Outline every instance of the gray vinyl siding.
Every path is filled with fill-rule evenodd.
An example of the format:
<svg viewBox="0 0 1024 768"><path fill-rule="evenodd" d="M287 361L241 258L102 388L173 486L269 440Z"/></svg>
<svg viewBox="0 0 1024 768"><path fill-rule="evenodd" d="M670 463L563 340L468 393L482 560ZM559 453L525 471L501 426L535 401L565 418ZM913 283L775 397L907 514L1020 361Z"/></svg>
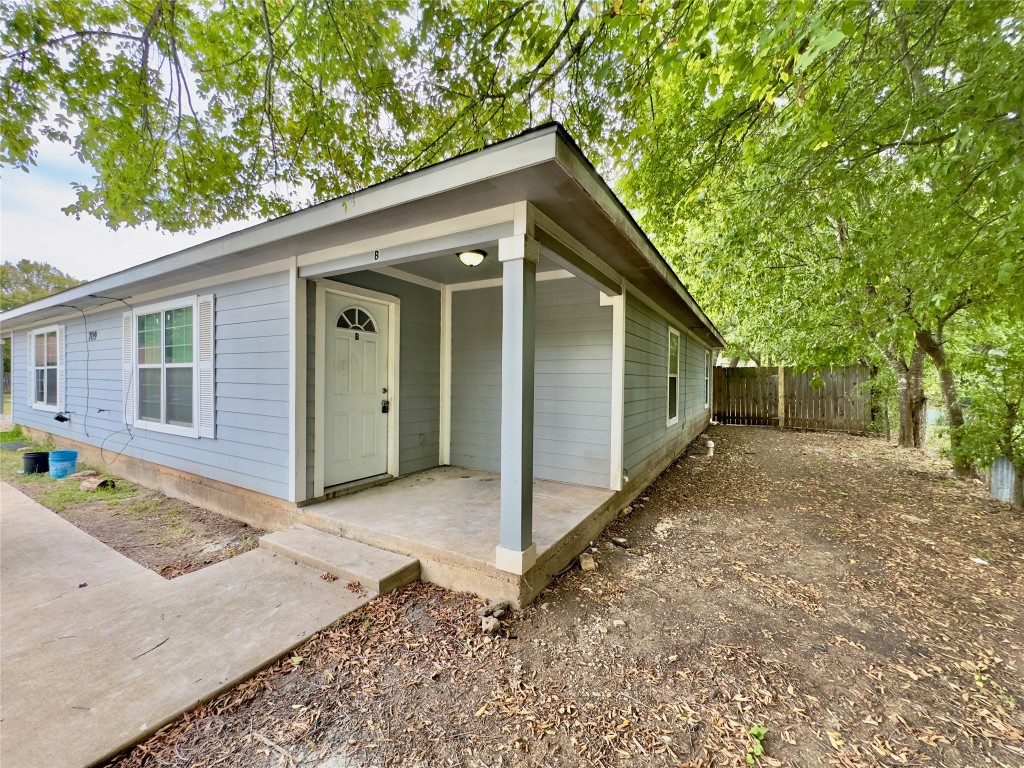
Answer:
<svg viewBox="0 0 1024 768"><path fill-rule="evenodd" d="M535 477L606 488L609 481L612 309L599 306L599 292L575 278L537 282L534 456ZM497 287L453 292L452 311L452 400L451 463L455 465L500 472L502 289Z"/></svg>
<svg viewBox="0 0 1024 768"><path fill-rule="evenodd" d="M63 424L54 420L52 413L33 409L27 403L27 328L15 331L12 364L13 386L13 418L16 423L102 448L111 470L117 472L116 458L123 446L125 455L285 499L289 489L289 277L284 272L235 281L226 276L224 284L183 295L184 299L196 293L215 295L215 385L216 437L212 439L184 437L125 427L122 397L122 307L107 311L58 321L66 327L66 407L71 413L71 421ZM96 333L96 340L87 342L87 330Z"/></svg>
<svg viewBox="0 0 1024 768"><path fill-rule="evenodd" d="M440 322L441 298L438 290L368 271L338 277L337 281L398 297L401 301L399 347L399 470L402 475L438 466L439 457L440 413Z"/></svg>
<svg viewBox="0 0 1024 768"><path fill-rule="evenodd" d="M707 348L680 329L680 355L678 423L667 427L668 359L668 324L661 315L653 311L634 296L627 294L625 328L624 413L624 462L627 473L632 474L648 459L658 454L695 422L706 419L709 412L704 406L704 355Z"/></svg>

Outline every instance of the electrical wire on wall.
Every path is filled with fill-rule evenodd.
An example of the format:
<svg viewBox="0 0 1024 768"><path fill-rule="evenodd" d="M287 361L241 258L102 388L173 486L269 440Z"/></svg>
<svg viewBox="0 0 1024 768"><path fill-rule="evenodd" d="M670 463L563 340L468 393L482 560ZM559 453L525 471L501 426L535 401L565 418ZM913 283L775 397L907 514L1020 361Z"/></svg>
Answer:
<svg viewBox="0 0 1024 768"><path fill-rule="evenodd" d="M61 306L78 311L82 317L85 335L85 406L83 418L83 427L85 436L90 437L88 429L88 417L90 409L90 380L89 375L90 363L89 333L87 316L83 309L77 306L62 304ZM63 415L66 421L68 416L72 413L69 409L67 375L65 362L65 370L63 378L64 391L62 400L65 410L57 414L58 418ZM67 362L68 340L68 335L65 331L63 335L64 350L62 350L64 359Z"/></svg>
<svg viewBox="0 0 1024 768"><path fill-rule="evenodd" d="M122 418L125 425L124 429L109 432L102 440L99 447L101 459L107 467L112 466L123 454L133 440L134 436L127 417L128 402L126 398L122 405ZM85 412L83 416L83 427L86 437L91 437L88 427L88 420L91 407L91 362L89 329L87 315L81 307L66 304L61 306L77 311L82 315L85 337ZM128 438L112 458L108 460L106 450L107 442L113 437L126 434ZM110 297L91 295L90 298L121 302L131 311L132 306L122 299ZM64 402L67 407L67 383L68 377L65 372L64 379ZM135 372L133 366L128 383L128 392L132 391L133 380ZM68 334L64 333L64 358L67 359ZM98 408L97 413L110 413L110 409ZM72 411L64 411L65 418Z"/></svg>
<svg viewBox="0 0 1024 768"><path fill-rule="evenodd" d="M122 404L122 418L126 428L109 434L101 441L100 448L101 459L107 467L112 466L124 453L133 440L134 436L131 427L128 423L128 399L124 396ZM108 462L105 452L106 443L110 438L122 434L127 434L128 438L118 452ZM120 302L130 310L134 310L124 299L92 295L91 298ZM130 394L133 390L135 367L132 367L126 392Z"/></svg>

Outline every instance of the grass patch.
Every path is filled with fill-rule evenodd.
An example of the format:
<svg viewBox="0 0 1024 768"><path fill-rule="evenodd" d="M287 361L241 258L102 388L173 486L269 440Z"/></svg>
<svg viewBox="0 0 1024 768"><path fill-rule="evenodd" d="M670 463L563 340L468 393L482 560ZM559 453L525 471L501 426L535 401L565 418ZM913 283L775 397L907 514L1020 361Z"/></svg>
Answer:
<svg viewBox="0 0 1024 768"><path fill-rule="evenodd" d="M15 425L12 429L0 432L0 442L24 441L25 437L24 433L20 425Z"/></svg>
<svg viewBox="0 0 1024 768"><path fill-rule="evenodd" d="M137 500L120 507L119 512L130 518L140 520L155 516L159 511L162 503L162 499L158 497L142 497Z"/></svg>
<svg viewBox="0 0 1024 768"><path fill-rule="evenodd" d="M97 500L105 500L109 507L117 502L134 496L137 492L137 488L128 482L121 480L113 480L117 484L111 489L99 489L95 491L84 491L79 488L80 479L68 479L54 480L46 476L49 483L42 481L47 487L37 494L36 499L39 503L55 512L61 513L78 506Z"/></svg>
<svg viewBox="0 0 1024 768"><path fill-rule="evenodd" d="M165 542L172 542L187 538L193 535L195 531L194 527L187 521L180 518L180 509L174 508L166 513L172 518L164 527L161 537Z"/></svg>
<svg viewBox="0 0 1024 768"><path fill-rule="evenodd" d="M60 514L90 501L105 500L111 507L123 500L139 494L138 486L105 473L101 474L115 483L115 488L84 492L79 488L81 479L52 479L48 473L23 474L23 451L0 451L0 478L13 483L17 486L32 486L31 496L42 505ZM0 434L3 442L16 440L28 443L20 426ZM53 445L32 443L30 450L51 450ZM78 467L79 471L91 468L80 463Z"/></svg>

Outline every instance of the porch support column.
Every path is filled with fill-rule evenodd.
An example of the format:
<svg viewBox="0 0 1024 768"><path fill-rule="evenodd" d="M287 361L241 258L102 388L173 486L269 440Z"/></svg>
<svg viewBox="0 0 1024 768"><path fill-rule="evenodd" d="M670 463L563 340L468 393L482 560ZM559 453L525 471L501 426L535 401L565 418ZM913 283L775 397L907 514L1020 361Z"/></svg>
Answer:
<svg viewBox="0 0 1024 768"><path fill-rule="evenodd" d="M535 339L534 335L536 268L539 257L539 245L529 233L500 239L498 253L503 269L501 464L501 524L500 543L496 550L496 568L516 574L525 574L537 560L536 547L532 538L533 457Z"/></svg>

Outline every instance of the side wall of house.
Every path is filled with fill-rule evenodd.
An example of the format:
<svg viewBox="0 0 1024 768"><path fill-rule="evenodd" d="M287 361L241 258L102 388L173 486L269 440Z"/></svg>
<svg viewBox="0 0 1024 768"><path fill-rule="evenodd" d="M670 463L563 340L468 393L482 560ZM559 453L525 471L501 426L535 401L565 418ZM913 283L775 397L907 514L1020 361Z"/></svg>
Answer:
<svg viewBox="0 0 1024 768"><path fill-rule="evenodd" d="M705 407L705 346L679 326L673 326L680 334L680 364L678 394L678 423L668 427L668 344L669 324L661 314L653 310L635 296L627 294L625 328L624 431L624 470L631 476L635 475L646 462L661 455L682 435L691 433L691 426L710 419L710 409Z"/></svg>
<svg viewBox="0 0 1024 768"><path fill-rule="evenodd" d="M534 474L539 478L602 487L608 486L610 454L610 412L612 349L612 309L600 306L598 291L575 278L537 282L534 456ZM492 471L500 471L502 289L497 287L453 292L452 307L452 397L451 464Z"/></svg>
<svg viewBox="0 0 1024 768"><path fill-rule="evenodd" d="M102 449L103 459L115 473L121 454L284 499L289 495L289 279L286 271L235 281L227 277L221 285L180 296L185 299L197 293L215 295L215 438L191 438L126 427L122 394L122 317L126 307L56 321L65 327L65 409L71 413L69 422L55 422L53 413L32 408L28 402L28 327L14 332L12 367L13 381L13 422ZM48 327L55 323L48 321L37 327Z"/></svg>

